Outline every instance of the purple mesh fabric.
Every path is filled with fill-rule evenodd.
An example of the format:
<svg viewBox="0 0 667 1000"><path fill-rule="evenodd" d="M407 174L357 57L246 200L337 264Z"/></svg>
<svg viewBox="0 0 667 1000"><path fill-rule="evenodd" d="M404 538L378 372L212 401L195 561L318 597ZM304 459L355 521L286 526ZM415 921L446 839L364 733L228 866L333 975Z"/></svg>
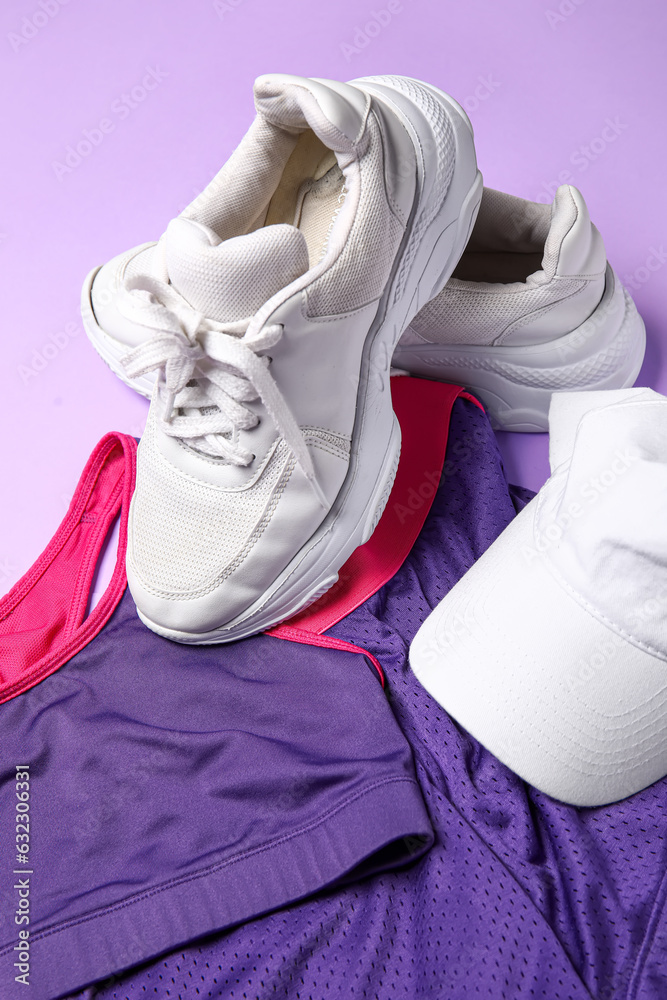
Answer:
<svg viewBox="0 0 667 1000"><path fill-rule="evenodd" d="M368 1000L479 1000L663 1000L667 995L667 922L663 914L667 879L667 781L662 781L626 801L599 809L574 809L557 803L523 783L456 725L419 685L407 666L408 644L427 614L528 500L527 492L508 488L493 435L484 414L461 399L454 407L445 476L422 534L401 571L376 595L332 630L333 634L367 648L377 656L386 671L391 708L413 749L418 777L437 839L426 855L407 868L370 877L333 890L200 941L80 994L96 1000L204 1000L364 998Z"/></svg>

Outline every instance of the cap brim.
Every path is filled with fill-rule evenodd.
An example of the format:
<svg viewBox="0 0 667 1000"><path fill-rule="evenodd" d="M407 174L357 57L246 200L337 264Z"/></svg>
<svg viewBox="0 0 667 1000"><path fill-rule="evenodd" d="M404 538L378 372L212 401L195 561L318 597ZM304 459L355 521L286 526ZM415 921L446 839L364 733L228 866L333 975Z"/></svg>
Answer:
<svg viewBox="0 0 667 1000"><path fill-rule="evenodd" d="M546 557L535 549L533 526L536 501L526 507L426 619L410 649L410 663L417 678L446 711L514 772L548 795L576 806L594 806L610 803L631 795L667 774L667 664L603 623L581 604L550 571Z"/></svg>

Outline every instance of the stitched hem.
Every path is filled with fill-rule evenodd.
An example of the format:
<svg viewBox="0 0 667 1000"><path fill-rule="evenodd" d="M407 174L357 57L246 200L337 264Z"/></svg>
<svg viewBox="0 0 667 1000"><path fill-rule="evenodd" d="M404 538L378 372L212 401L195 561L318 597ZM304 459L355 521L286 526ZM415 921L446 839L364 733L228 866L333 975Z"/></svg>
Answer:
<svg viewBox="0 0 667 1000"><path fill-rule="evenodd" d="M432 846L433 834L418 784L412 778L399 776L362 788L319 819L290 835L259 846L173 880L152 886L108 906L55 925L31 929L30 1000L49 1000L125 969L200 936L254 918L272 909L283 907L338 881L364 862L363 875L388 867L386 859L374 865L372 856L394 842L399 842L390 866L409 862ZM0 950L0 994L4 1000L16 1000L24 995L25 986L15 982L11 957L14 941ZM403 844L402 838L419 838Z"/></svg>

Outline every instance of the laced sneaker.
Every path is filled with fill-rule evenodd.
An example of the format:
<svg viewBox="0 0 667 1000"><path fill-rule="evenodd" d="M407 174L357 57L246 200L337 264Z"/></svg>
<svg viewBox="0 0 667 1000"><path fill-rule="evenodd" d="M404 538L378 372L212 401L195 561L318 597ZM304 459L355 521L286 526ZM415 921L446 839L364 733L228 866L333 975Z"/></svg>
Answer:
<svg viewBox="0 0 667 1000"><path fill-rule="evenodd" d="M570 184L559 187L552 206L529 202L485 187L471 239L445 289L419 312L402 337L394 356L394 365L414 374L466 385L485 403L495 427L519 431L547 431L548 411L552 392L620 388L633 385L641 367L645 346L645 327L631 298L608 263L601 235L591 221L582 194Z"/></svg>
<svg viewBox="0 0 667 1000"><path fill-rule="evenodd" d="M129 585L142 620L157 633L184 643L205 643L236 640L291 616L335 583L340 565L369 537L387 501L399 456L400 434L391 406L389 379L392 354L402 332L419 309L443 287L467 242L482 191L470 125L458 104L431 86L399 77L372 77L349 84L274 74L255 83L257 117L239 147L206 190L169 226L160 241L137 248L92 273L84 289L84 314L89 335L108 362L133 385L155 381L146 429L139 448L136 489L130 511L127 563Z"/></svg>

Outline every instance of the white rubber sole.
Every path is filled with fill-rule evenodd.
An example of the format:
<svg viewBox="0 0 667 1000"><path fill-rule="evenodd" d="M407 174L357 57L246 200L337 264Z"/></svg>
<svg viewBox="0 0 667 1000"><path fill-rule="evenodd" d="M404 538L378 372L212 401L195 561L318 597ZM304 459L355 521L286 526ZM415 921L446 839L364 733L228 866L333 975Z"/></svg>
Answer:
<svg viewBox="0 0 667 1000"><path fill-rule="evenodd" d="M149 399L152 395L156 374L152 373L133 379L128 378L121 363L121 359L131 348L107 334L98 323L92 305L92 284L101 267L96 267L90 271L83 284L81 295L81 314L85 331L91 343L101 358L114 374L129 387Z"/></svg>
<svg viewBox="0 0 667 1000"><path fill-rule="evenodd" d="M631 298L608 264L605 292L596 310L579 328L555 340L530 347L445 345L399 345L394 354L394 366L415 375L464 385L484 403L493 426L498 429L526 432L548 431L548 411L553 392L625 388L633 385L643 362L646 336L644 324Z"/></svg>
<svg viewBox="0 0 667 1000"><path fill-rule="evenodd" d="M445 115L462 115L467 125L456 151L454 171L444 198L437 191L424 195L425 179L420 165L418 193L404 241L365 343L360 376L349 469L338 496L322 524L258 601L227 624L203 634L177 631L161 627L140 613L140 617L153 631L184 644L207 644L234 641L275 626L312 603L337 582L339 570L355 549L369 539L387 503L400 455L400 430L391 406L390 360L402 332L426 301L438 294L454 270L473 227L482 194L482 177L477 169L471 128L466 117L450 99L433 88L427 88ZM396 294L401 268L401 294ZM410 262L406 275L404 261Z"/></svg>

